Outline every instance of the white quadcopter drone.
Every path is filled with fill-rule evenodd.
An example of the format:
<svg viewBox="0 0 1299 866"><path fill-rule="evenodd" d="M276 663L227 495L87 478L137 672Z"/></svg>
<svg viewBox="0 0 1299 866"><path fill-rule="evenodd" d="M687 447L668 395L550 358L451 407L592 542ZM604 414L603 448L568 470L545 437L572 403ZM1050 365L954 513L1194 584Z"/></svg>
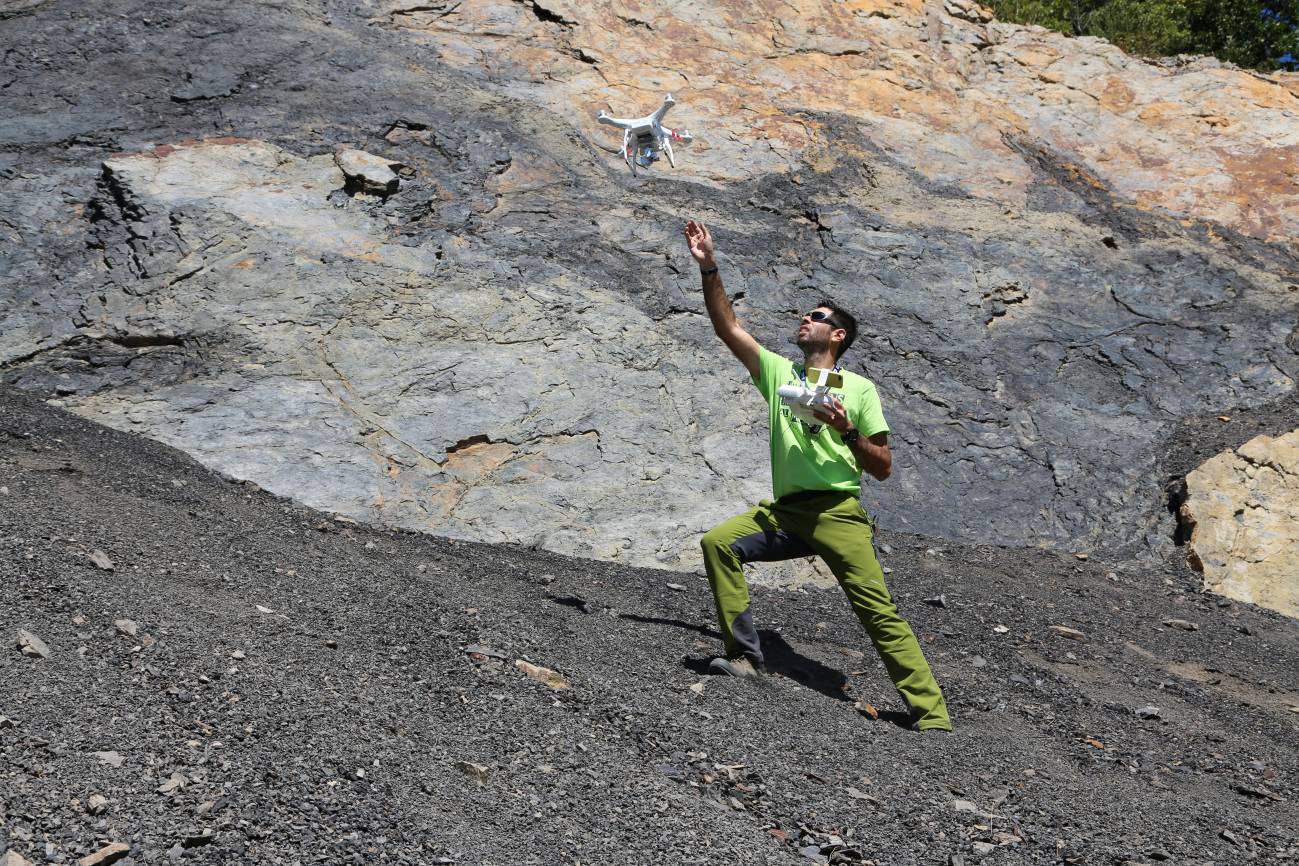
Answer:
<svg viewBox="0 0 1299 866"><path fill-rule="evenodd" d="M660 150L666 153L670 165L675 168L672 142L687 146L694 138L687 130L666 128L661 123L669 108L675 104L674 98L668 92L659 108L650 115L637 119L614 118L601 109L597 117L598 121L624 130L622 150L624 158L636 177L638 167L646 168L659 159Z"/></svg>
<svg viewBox="0 0 1299 866"><path fill-rule="evenodd" d="M785 385L778 387L777 394L793 415L813 428L813 432L818 432L825 422L815 416L815 410L819 408L829 410L833 408L833 395L829 392L833 388L843 388L843 375L832 371L815 367L807 369L808 383L814 375L816 385Z"/></svg>

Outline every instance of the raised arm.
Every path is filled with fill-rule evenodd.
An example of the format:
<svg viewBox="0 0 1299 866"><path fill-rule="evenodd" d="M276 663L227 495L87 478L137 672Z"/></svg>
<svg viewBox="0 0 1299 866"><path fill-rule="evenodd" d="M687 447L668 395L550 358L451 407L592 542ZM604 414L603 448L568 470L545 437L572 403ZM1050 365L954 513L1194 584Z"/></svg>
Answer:
<svg viewBox="0 0 1299 866"><path fill-rule="evenodd" d="M705 304L715 332L744 366L752 378L757 379L759 372L759 343L737 322L732 306L723 286L715 259L713 242L709 231L702 223L692 220L686 224L684 232L691 255L700 267Z"/></svg>

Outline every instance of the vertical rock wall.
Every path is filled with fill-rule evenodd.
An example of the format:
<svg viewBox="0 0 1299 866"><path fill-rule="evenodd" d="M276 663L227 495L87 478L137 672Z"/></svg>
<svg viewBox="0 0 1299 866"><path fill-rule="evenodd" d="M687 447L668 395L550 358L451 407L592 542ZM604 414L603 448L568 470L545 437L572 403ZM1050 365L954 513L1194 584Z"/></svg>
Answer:
<svg viewBox="0 0 1299 866"><path fill-rule="evenodd" d="M0 202L0 365L5 381L49 394L90 417L180 446L216 468L330 511L447 534L678 568L696 564L698 534L768 490L763 408L740 368L711 334L679 227L691 215L712 225L741 320L769 347L787 352L799 312L826 296L854 311L863 327L848 364L878 382L893 431L895 476L863 495L884 525L968 541L1092 548L1172 545L1159 532L1163 480L1154 476L1161 437L1183 417L1285 398L1299 373L1295 319L1296 139L1294 78L1261 78L1204 61L1175 68L1141 63L1102 43L995 23L974 4L867 1L849 4L570 7L557 2L425 5L284 3L256 9L205 3L177 10L117 0L94 14L76 5L37 5L0 23L16 49L5 56L0 165L8 193ZM634 180L616 154L618 135L594 123L595 110L648 111L670 89L680 102L669 119L697 136L678 162Z"/></svg>

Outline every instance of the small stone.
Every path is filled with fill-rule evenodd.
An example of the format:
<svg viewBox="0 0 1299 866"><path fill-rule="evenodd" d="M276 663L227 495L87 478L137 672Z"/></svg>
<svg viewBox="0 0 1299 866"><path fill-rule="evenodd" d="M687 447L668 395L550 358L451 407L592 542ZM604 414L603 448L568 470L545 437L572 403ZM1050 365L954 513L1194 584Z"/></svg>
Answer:
<svg viewBox="0 0 1299 866"><path fill-rule="evenodd" d="M114 622L117 635L122 636L129 636L133 637L137 635L139 630L137 623L130 619L119 619Z"/></svg>
<svg viewBox="0 0 1299 866"><path fill-rule="evenodd" d="M923 602L932 606L940 608L947 608L947 602L944 594L939 594L939 595L923 599Z"/></svg>
<svg viewBox="0 0 1299 866"><path fill-rule="evenodd" d="M963 812L979 813L980 811L976 804L971 801L962 799L952 801L951 807L954 811Z"/></svg>
<svg viewBox="0 0 1299 866"><path fill-rule="evenodd" d="M970 664L976 668L981 668L987 666L987 661L982 656L976 655L970 658Z"/></svg>
<svg viewBox="0 0 1299 866"><path fill-rule="evenodd" d="M1168 619L1163 621L1163 625L1167 627L1172 628L1189 631L1195 631L1199 629L1199 624L1182 619L1173 619Z"/></svg>
<svg viewBox="0 0 1299 866"><path fill-rule="evenodd" d="M119 768L125 763L125 758L119 753L115 751L97 751L92 755L102 762L115 768Z"/></svg>
<svg viewBox="0 0 1299 866"><path fill-rule="evenodd" d="M105 797L99 794L92 794L88 799L86 807L86 811L91 815L98 815L104 812L107 808L109 804L109 800Z"/></svg>
<svg viewBox="0 0 1299 866"><path fill-rule="evenodd" d="M1074 554L1077 559L1081 561L1087 561L1089 558L1089 554L1085 552L1078 552Z"/></svg>
<svg viewBox="0 0 1299 866"><path fill-rule="evenodd" d="M127 843L115 842L104 847L97 851L78 860L79 866L106 866L122 858L129 852L130 847Z"/></svg>
<svg viewBox="0 0 1299 866"><path fill-rule="evenodd" d="M215 834L209 829L204 829L197 832L192 832L186 835L179 843L185 849L193 848L208 844L215 840Z"/></svg>
<svg viewBox="0 0 1299 866"><path fill-rule="evenodd" d="M242 660L246 659L246 654L241 650L236 650L231 653L231 658L237 660Z"/></svg>
<svg viewBox="0 0 1299 866"><path fill-rule="evenodd" d="M1079 630L1069 627L1061 625L1053 625L1048 627L1057 634L1061 636L1072 640L1081 641L1086 640L1086 634Z"/></svg>
<svg viewBox="0 0 1299 866"><path fill-rule="evenodd" d="M568 680L558 673L552 670L532 664L520 659L515 661L515 667L529 677L545 685L552 690L564 690L569 689L573 686Z"/></svg>
<svg viewBox="0 0 1299 866"><path fill-rule="evenodd" d="M872 704L859 699L854 705L856 710L860 713L874 720L878 720L879 716L879 710Z"/></svg>
<svg viewBox="0 0 1299 866"><path fill-rule="evenodd" d="M875 797L854 787L850 786L844 789L846 794L853 799L869 801L875 803L881 802Z"/></svg>
<svg viewBox="0 0 1299 866"><path fill-rule="evenodd" d="M0 866L33 866L33 864L17 852L9 849L3 857L0 857Z"/></svg>
<svg viewBox="0 0 1299 866"><path fill-rule="evenodd" d="M1272 791L1264 787L1239 784L1234 786L1234 790L1239 793L1255 797L1268 799L1275 801L1282 801L1284 798Z"/></svg>
<svg viewBox="0 0 1299 866"><path fill-rule="evenodd" d="M1152 705L1141 707L1135 710L1135 714L1140 718L1145 719L1156 719L1161 718L1161 712L1159 708Z"/></svg>
<svg viewBox="0 0 1299 866"><path fill-rule="evenodd" d="M92 563L101 570L108 571L113 571L115 567L114 563L105 552L99 549L94 549L89 556Z"/></svg>
<svg viewBox="0 0 1299 866"><path fill-rule="evenodd" d="M50 651L49 647L36 635L29 631L20 629L17 633L16 646L24 656L39 658L48 658Z"/></svg>
<svg viewBox="0 0 1299 866"><path fill-rule="evenodd" d="M490 767L467 761L457 761L454 766L457 770L474 779L481 785L488 779L490 771Z"/></svg>
<svg viewBox="0 0 1299 866"><path fill-rule="evenodd" d="M275 613L273 609L263 605L258 604L254 606L258 611L264 614L268 614Z"/></svg>
<svg viewBox="0 0 1299 866"><path fill-rule="evenodd" d="M995 850L996 846L992 843L977 841L972 844L973 853L979 856L986 856Z"/></svg>
<svg viewBox="0 0 1299 866"><path fill-rule="evenodd" d="M1004 634L1009 633L1010 629L1003 625L999 624L994 626L992 630L998 634Z"/></svg>
<svg viewBox="0 0 1299 866"><path fill-rule="evenodd" d="M690 685L688 689L697 695L702 695L705 689L705 681L700 681Z"/></svg>
<svg viewBox="0 0 1299 866"><path fill-rule="evenodd" d="M0 730L7 729L15 727L17 723L14 719L0 715ZM1299 708L1291 708L1294 709L1299 709Z"/></svg>
<svg viewBox="0 0 1299 866"><path fill-rule="evenodd" d="M355 149L345 148L338 151L335 156L335 162L346 177L349 191L360 192L373 195L386 196L398 192L399 180L392 168L400 167L401 163Z"/></svg>
<svg viewBox="0 0 1299 866"><path fill-rule="evenodd" d="M173 772L166 782L165 782L157 788L158 793L169 794L173 793L181 789L188 783L188 779L184 775L179 772Z"/></svg>
<svg viewBox="0 0 1299 866"><path fill-rule="evenodd" d="M333 639L326 639L324 642L324 646L328 648L335 649L338 647L338 642Z"/></svg>
<svg viewBox="0 0 1299 866"><path fill-rule="evenodd" d="M667 583L666 586L671 590L679 592L684 592L687 588L685 585L677 583Z"/></svg>

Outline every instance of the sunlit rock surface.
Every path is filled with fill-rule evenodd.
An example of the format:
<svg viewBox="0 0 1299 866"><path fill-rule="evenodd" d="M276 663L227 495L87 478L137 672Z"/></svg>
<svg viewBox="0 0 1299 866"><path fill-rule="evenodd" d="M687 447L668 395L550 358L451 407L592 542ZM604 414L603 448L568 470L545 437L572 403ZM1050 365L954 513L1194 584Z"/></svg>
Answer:
<svg viewBox="0 0 1299 866"><path fill-rule="evenodd" d="M520 543L640 564L694 568L699 533L768 493L764 409L742 370L712 334L679 229L691 215L712 225L741 321L768 347L788 352L797 314L825 296L855 311L863 330L846 363L878 382L893 435L895 475L863 494L883 525L967 541L1087 549L1172 549L1158 456L1163 438L1181 419L1290 398L1299 370L1295 249L1299 77L1261 77L1204 60L1168 67L1133 60L1105 43L997 23L972 2L635 4L467 3L198 4L180 9L128 2L35 5L0 22L16 48L3 58L0 227L0 362L5 380L54 396L84 415L183 447L211 466L320 508L453 536ZM673 171L662 164L634 180L617 153L620 136L593 116L649 112L669 89L679 101L667 120L695 134ZM345 153L394 172L377 185L347 179Z"/></svg>
<svg viewBox="0 0 1299 866"><path fill-rule="evenodd" d="M1232 451L1213 458L1187 475L1187 498L1181 509L1182 519L1190 529L1188 544L1192 566L1204 574L1204 588L1235 599L1268 607L1299 618L1299 498L1299 429L1279 437L1259 436Z"/></svg>

